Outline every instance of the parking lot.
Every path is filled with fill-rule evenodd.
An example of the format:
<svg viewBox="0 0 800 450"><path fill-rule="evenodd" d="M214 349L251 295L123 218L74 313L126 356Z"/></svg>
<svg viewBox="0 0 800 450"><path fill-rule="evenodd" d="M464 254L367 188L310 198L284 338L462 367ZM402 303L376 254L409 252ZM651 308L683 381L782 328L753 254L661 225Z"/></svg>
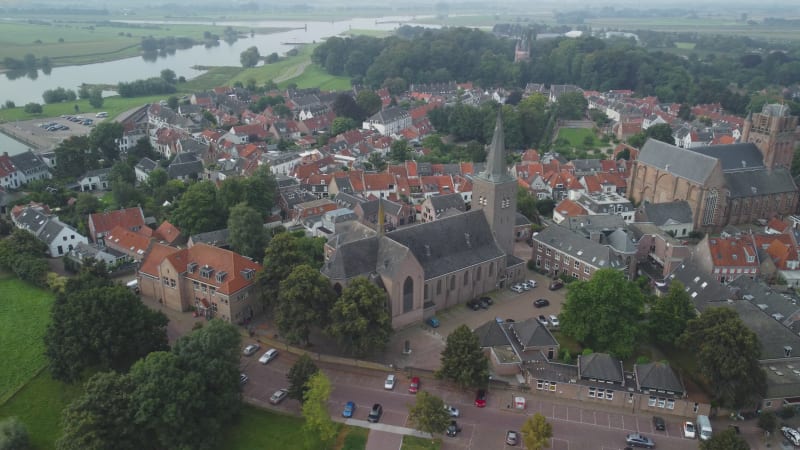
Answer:
<svg viewBox="0 0 800 450"><path fill-rule="evenodd" d="M31 120L10 122L1 125L5 133L22 141L34 146L34 150L48 150L59 144L63 140L74 135L85 135L89 133L92 127L101 121L107 119L95 117L95 113L88 113L84 114L77 114L72 117L79 116L85 119L92 119L91 125L86 125L82 122L75 122L67 119L68 116L63 117L41 118ZM47 130L55 126L60 127L58 129Z"/></svg>

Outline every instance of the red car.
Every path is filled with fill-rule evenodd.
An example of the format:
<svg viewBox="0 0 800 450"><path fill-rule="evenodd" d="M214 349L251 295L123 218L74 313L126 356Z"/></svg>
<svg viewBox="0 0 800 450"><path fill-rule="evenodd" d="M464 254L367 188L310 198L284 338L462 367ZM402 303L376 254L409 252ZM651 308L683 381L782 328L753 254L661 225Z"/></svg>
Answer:
<svg viewBox="0 0 800 450"><path fill-rule="evenodd" d="M408 389L408 392L412 394L416 394L417 393L419 389L420 381L419 377L414 377L411 379L411 383Z"/></svg>
<svg viewBox="0 0 800 450"><path fill-rule="evenodd" d="M485 390L482 389L477 391L475 402L475 406L481 408L485 407L486 405L486 399L487 395Z"/></svg>

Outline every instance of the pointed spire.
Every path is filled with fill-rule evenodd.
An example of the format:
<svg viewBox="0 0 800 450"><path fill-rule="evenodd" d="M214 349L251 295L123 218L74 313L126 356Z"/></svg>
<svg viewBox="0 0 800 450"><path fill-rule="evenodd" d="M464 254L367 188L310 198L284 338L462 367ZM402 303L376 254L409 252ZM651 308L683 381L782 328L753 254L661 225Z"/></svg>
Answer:
<svg viewBox="0 0 800 450"><path fill-rule="evenodd" d="M502 107L498 109L497 118L492 141L487 157L486 171L481 174L485 179L494 182L500 182L512 179L507 170L505 155L505 150L502 116Z"/></svg>

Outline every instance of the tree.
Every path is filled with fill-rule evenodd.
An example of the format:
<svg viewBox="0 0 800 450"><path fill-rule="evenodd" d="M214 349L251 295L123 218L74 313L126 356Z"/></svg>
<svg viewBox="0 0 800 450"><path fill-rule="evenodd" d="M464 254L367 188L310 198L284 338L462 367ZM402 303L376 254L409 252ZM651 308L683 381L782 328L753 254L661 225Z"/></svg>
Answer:
<svg viewBox="0 0 800 450"><path fill-rule="evenodd" d="M525 447L530 450L540 450L550 447L550 440L552 437L552 426L541 413L537 413L528 418L522 426L521 431Z"/></svg>
<svg viewBox="0 0 800 450"><path fill-rule="evenodd" d="M692 113L690 105L686 104L681 104L678 111L677 116L685 121L691 121L692 119Z"/></svg>
<svg viewBox="0 0 800 450"><path fill-rule="evenodd" d="M280 290L278 297L275 320L279 330L289 342L307 344L311 327L315 325L324 328L328 322L328 312L333 301L335 294L328 280L318 270L303 264L294 268L286 279L280 282Z"/></svg>
<svg viewBox="0 0 800 450"><path fill-rule="evenodd" d="M346 131L357 128L359 125L355 120L348 117L337 117L331 122L330 133L333 137Z"/></svg>
<svg viewBox="0 0 800 450"><path fill-rule="evenodd" d="M170 222L182 230L188 235L211 231L223 228L227 221L226 211L222 211L217 198L217 188L211 181L201 181L191 185L178 201L177 205L170 216Z"/></svg>
<svg viewBox="0 0 800 450"><path fill-rule="evenodd" d="M775 414L771 412L764 412L758 417L757 426L763 430L769 433L773 433L776 429L778 424L777 418Z"/></svg>
<svg viewBox="0 0 800 450"><path fill-rule="evenodd" d="M715 432L709 440L700 440L700 450L750 450L750 446L742 437L737 434L735 430L729 428L721 432Z"/></svg>
<svg viewBox="0 0 800 450"><path fill-rule="evenodd" d="M754 332L747 328L734 310L722 307L706 308L699 317L689 321L685 331L678 341L680 346L691 351L695 356L700 374L706 378L713 398L721 405L739 409L766 392L766 379L764 371L759 365L760 343Z"/></svg>
<svg viewBox="0 0 800 450"><path fill-rule="evenodd" d="M300 237L288 232L283 232L272 237L266 250L263 262L263 269L258 275L262 290L262 299L268 307L276 306L281 282L291 274L295 267L304 264L314 267L320 267L322 260L320 255L305 250L303 242L310 238Z"/></svg>
<svg viewBox="0 0 800 450"><path fill-rule="evenodd" d="M302 414L305 421L303 427L307 442L308 447L315 448L321 443L323 448L327 448L332 443L338 432L338 425L332 420L328 411L328 400L330 396L331 386L330 381L324 373L320 371L311 376L308 382L308 389L305 394L302 409Z"/></svg>
<svg viewBox="0 0 800 450"><path fill-rule="evenodd" d="M29 446L29 437L27 429L23 423L17 417L9 417L0 421L0 450L26 450Z"/></svg>
<svg viewBox="0 0 800 450"><path fill-rule="evenodd" d="M25 112L29 114L40 114L44 111L43 110L42 106L40 104L33 102L29 102L31 103L27 103L24 107L24 112Z"/></svg>
<svg viewBox="0 0 800 450"><path fill-rule="evenodd" d="M46 245L29 232L16 227L9 238L0 240L0 267L12 272L22 280L27 281L38 286L44 286L46 282L46 277L49 267L45 259Z"/></svg>
<svg viewBox="0 0 800 450"><path fill-rule="evenodd" d="M356 103L366 116L367 117L371 116L379 111L382 106L382 101L379 95L370 90L361 90L356 97Z"/></svg>
<svg viewBox="0 0 800 450"><path fill-rule="evenodd" d="M77 198L74 204L75 212L82 217L87 216L98 211L103 207L98 197L89 193L82 192L77 195Z"/></svg>
<svg viewBox="0 0 800 450"><path fill-rule="evenodd" d="M64 294L58 295L52 307L51 320L45 334L45 355L54 378L65 381L73 381L79 378L82 372L89 367L103 369L126 370L137 360L151 352L167 348L166 327L168 320L162 313L149 309L128 289L120 285L111 285L107 282L91 286L82 286L78 289L73 289L74 285L68 284Z"/></svg>
<svg viewBox="0 0 800 450"><path fill-rule="evenodd" d="M583 118L588 105L587 101L584 97L582 92L569 92L559 96L556 102L555 108L559 119L578 120Z"/></svg>
<svg viewBox="0 0 800 450"><path fill-rule="evenodd" d="M102 95L102 90L97 88L91 90L88 100L89 104L94 108L102 108L104 103L104 99Z"/></svg>
<svg viewBox="0 0 800 450"><path fill-rule="evenodd" d="M388 309L388 298L384 291L364 277L357 277L344 290L341 295L334 303L330 313L330 324L327 330L329 334L337 339L340 347L360 357L384 349L391 336L392 330L391 318Z"/></svg>
<svg viewBox="0 0 800 450"><path fill-rule="evenodd" d="M173 70L169 69L164 69L160 71L160 76L166 83L175 84L177 83L177 79L176 74Z"/></svg>
<svg viewBox="0 0 800 450"><path fill-rule="evenodd" d="M398 163L402 163L409 159L410 159L410 149L407 141L401 139L392 142L390 147L390 151L388 155L389 159L394 162Z"/></svg>
<svg viewBox="0 0 800 450"><path fill-rule="evenodd" d="M312 376L320 370L318 368L307 354L305 352L295 363L290 369L286 376L289 383L288 394L289 398L296 399L302 403L309 388L308 383Z"/></svg>
<svg viewBox="0 0 800 450"><path fill-rule="evenodd" d="M366 117L365 112L361 109L352 96L346 93L339 93L334 100L333 107L336 116L349 118L353 120L357 123L361 123Z"/></svg>
<svg viewBox="0 0 800 450"><path fill-rule="evenodd" d="M134 450L148 446L135 422L135 405L131 402L135 384L128 375L115 372L101 372L92 376L86 384L84 393L66 407L62 414L63 434L56 444L57 450L107 449Z"/></svg>
<svg viewBox="0 0 800 450"><path fill-rule="evenodd" d="M649 127L646 131L646 136L667 143L671 145L675 145L675 141L672 132L672 127L668 124L659 124Z"/></svg>
<svg viewBox="0 0 800 450"><path fill-rule="evenodd" d="M577 281L570 284L560 317L562 332L596 351L609 352L620 358L626 358L632 354L636 346L640 331L639 321L644 305L644 296L637 286L626 280L623 272L613 269L599 269L589 281Z"/></svg>
<svg viewBox="0 0 800 450"><path fill-rule="evenodd" d="M89 145L100 152L109 164L115 161L119 158L119 151L118 142L123 134L123 125L115 121L105 121L93 128L89 135Z"/></svg>
<svg viewBox="0 0 800 450"><path fill-rule="evenodd" d="M673 280L666 296L656 299L648 314L648 326L653 341L661 345L672 345L683 334L689 320L694 319L696 315L694 305L689 294L685 291L684 286L680 281Z"/></svg>
<svg viewBox="0 0 800 450"><path fill-rule="evenodd" d="M442 399L425 391L420 391L416 396L415 405L409 405L409 422L419 431L432 434L444 432L450 421L450 414L444 407L444 403Z"/></svg>
<svg viewBox="0 0 800 450"><path fill-rule="evenodd" d="M234 251L258 261L263 259L265 250L267 243L267 233L264 228L262 216L254 209L250 207L245 203L241 203L230 209L228 222L229 238L229 242Z"/></svg>
<svg viewBox="0 0 800 450"><path fill-rule="evenodd" d="M538 217L539 215L536 207L537 203L536 199L523 187L519 187L517 193L517 208L519 212L534 223L538 223L539 221Z"/></svg>
<svg viewBox="0 0 800 450"><path fill-rule="evenodd" d="M250 67L255 67L258 63L260 59L260 54L257 47L253 46L247 49L240 54L240 61L243 67L247 68Z"/></svg>
<svg viewBox="0 0 800 450"><path fill-rule="evenodd" d="M442 353L441 366L436 373L437 378L444 378L455 382L463 389L486 386L489 376L488 361L480 347L478 337L465 325L460 325L447 337L445 349Z"/></svg>

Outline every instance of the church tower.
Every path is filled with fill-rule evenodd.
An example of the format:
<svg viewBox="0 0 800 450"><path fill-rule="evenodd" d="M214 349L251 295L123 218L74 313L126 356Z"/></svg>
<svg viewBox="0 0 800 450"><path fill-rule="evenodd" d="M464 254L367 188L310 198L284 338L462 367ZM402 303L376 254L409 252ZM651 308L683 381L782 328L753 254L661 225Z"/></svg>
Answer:
<svg viewBox="0 0 800 450"><path fill-rule="evenodd" d="M745 121L741 141L747 143L753 143L758 147L762 154L765 166L770 169L782 167L788 170L791 166L794 150L798 140L796 129L798 125L798 117L789 115L789 107L781 104L765 104L761 113L750 114Z"/></svg>
<svg viewBox="0 0 800 450"><path fill-rule="evenodd" d="M487 157L486 170L473 178L473 192L471 205L473 209L482 209L497 242L501 249L507 254L513 255L514 233L517 205L516 197L517 193L517 182L509 173L506 166L504 136L501 112L499 110L492 140Z"/></svg>

